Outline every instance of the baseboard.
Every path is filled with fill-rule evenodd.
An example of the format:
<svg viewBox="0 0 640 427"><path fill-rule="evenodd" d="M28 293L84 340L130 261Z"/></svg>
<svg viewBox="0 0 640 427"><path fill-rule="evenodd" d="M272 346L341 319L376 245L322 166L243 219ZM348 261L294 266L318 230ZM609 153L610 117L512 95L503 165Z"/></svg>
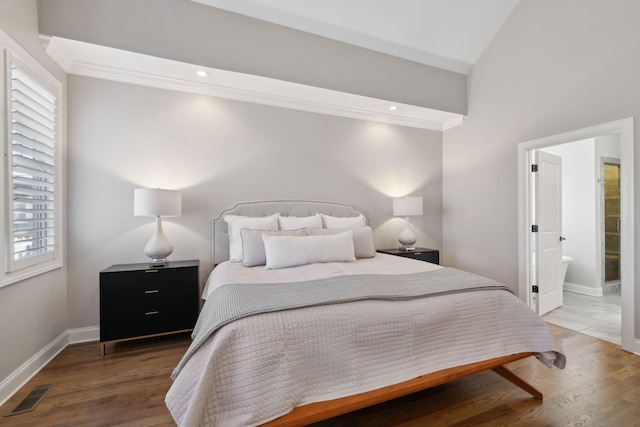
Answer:
<svg viewBox="0 0 640 427"><path fill-rule="evenodd" d="M68 345L68 332L66 331L59 336L37 353L9 376L0 383L0 405L2 405L48 363Z"/></svg>
<svg viewBox="0 0 640 427"><path fill-rule="evenodd" d="M69 344L76 344L95 341L99 341L99 327L94 327L80 328L69 330L67 331L69 336Z"/></svg>
<svg viewBox="0 0 640 427"><path fill-rule="evenodd" d="M564 282L563 289L567 291L597 297L602 297L603 293L602 288L595 288L576 284L568 282Z"/></svg>
<svg viewBox="0 0 640 427"><path fill-rule="evenodd" d="M90 327L70 330L66 330L36 354L0 383L0 406L4 404L34 376L41 370L56 356L65 348L70 344L92 341L97 341L99 338L99 327Z"/></svg>

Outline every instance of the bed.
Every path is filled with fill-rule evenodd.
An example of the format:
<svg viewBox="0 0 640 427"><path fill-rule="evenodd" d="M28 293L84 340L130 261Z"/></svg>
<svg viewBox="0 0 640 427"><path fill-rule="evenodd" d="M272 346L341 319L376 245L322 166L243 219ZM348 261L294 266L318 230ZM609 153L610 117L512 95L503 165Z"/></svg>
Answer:
<svg viewBox="0 0 640 427"><path fill-rule="evenodd" d="M214 268L203 290L204 305L194 332L192 344L172 374L174 381L165 399L172 416L180 426L288 426L305 425L443 383L490 368L540 400L543 394L507 370L503 364L534 355L547 366L564 367L565 359L554 343L546 325L505 286L486 278L429 263L375 252L371 230L363 213L351 206L335 203L304 201L272 201L239 204L222 212L213 222L212 248Z"/></svg>

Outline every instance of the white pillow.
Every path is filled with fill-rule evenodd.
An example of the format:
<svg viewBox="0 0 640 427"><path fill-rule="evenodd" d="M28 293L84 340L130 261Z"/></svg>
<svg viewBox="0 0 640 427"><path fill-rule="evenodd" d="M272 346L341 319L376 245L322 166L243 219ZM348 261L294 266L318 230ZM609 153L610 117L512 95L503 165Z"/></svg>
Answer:
<svg viewBox="0 0 640 427"><path fill-rule="evenodd" d="M354 228L350 230L353 234L353 239L355 256L357 259L364 258L370 258L375 256L376 252L374 244L372 229L367 226L365 227ZM334 229L312 228L306 228L306 236L330 235L337 234L346 231L345 229Z"/></svg>
<svg viewBox="0 0 640 427"><path fill-rule="evenodd" d="M351 229L366 226L366 220L363 214L356 217L336 217L328 215L321 214L324 224L324 228L336 229Z"/></svg>
<svg viewBox="0 0 640 427"><path fill-rule="evenodd" d="M278 225L277 218L278 214L273 214L273 215L262 217L251 217L231 215L224 215L223 218L228 225L229 245L230 262L242 262L242 247L241 230L244 228L264 230L278 230Z"/></svg>
<svg viewBox="0 0 640 427"><path fill-rule="evenodd" d="M305 235L305 229L280 231L272 231L254 230L246 228L241 229L242 247L243 253L242 262L243 266L249 267L267 264L266 263L266 256L264 243L262 237L263 234L272 235L303 236Z"/></svg>
<svg viewBox="0 0 640 427"><path fill-rule="evenodd" d="M323 236L275 236L263 235L266 257L266 269L277 269L314 263L331 262L350 262L355 261L352 232L349 230L339 234Z"/></svg>
<svg viewBox="0 0 640 427"><path fill-rule="evenodd" d="M315 214L317 215L305 217L285 216L278 216L278 222L280 230L296 230L308 227L322 227L322 218L319 214Z"/></svg>

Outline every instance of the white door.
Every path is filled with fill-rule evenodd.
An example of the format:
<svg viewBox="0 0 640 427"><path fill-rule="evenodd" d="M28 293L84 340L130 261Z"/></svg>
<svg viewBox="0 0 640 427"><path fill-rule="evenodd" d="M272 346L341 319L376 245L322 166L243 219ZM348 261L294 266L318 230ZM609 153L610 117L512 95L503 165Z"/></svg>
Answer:
<svg viewBox="0 0 640 427"><path fill-rule="evenodd" d="M536 185L536 216L538 232L533 234L537 239L537 254L538 304L538 314L542 315L562 305L563 301L563 282L561 274L562 246L562 166L560 157L541 151L537 151L538 172L534 173Z"/></svg>

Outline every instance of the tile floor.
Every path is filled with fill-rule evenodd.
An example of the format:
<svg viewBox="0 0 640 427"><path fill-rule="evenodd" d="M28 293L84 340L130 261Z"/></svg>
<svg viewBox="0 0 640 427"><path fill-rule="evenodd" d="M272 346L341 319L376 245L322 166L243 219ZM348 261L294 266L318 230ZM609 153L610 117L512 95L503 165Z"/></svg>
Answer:
<svg viewBox="0 0 640 427"><path fill-rule="evenodd" d="M545 321L559 326L620 345L621 341L621 298L620 293L607 294L602 297L593 297L564 290L563 294L564 305L542 316Z"/></svg>

